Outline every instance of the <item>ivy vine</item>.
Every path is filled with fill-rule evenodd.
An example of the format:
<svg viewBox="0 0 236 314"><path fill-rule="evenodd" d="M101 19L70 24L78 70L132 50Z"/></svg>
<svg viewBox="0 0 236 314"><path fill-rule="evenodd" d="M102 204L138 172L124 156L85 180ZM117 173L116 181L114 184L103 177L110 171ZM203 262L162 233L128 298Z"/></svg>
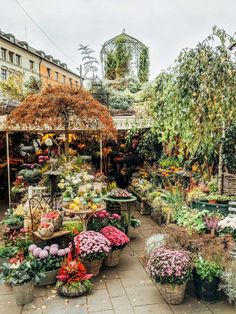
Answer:
<svg viewBox="0 0 236 314"><path fill-rule="evenodd" d="M148 81L149 75L149 56L148 49L147 47L143 47L141 52L140 55L139 66L138 77L140 81L141 82L143 83Z"/></svg>

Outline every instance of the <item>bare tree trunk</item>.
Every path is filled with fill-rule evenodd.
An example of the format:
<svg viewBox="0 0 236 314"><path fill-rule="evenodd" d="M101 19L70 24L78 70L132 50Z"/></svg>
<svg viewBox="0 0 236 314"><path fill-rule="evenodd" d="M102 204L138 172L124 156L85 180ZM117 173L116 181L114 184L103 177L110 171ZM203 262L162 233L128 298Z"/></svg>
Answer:
<svg viewBox="0 0 236 314"><path fill-rule="evenodd" d="M223 170L224 166L223 161L223 141L225 137L225 124L223 124L222 139L220 146L219 153L219 157L218 174L218 190L219 194L223 194Z"/></svg>
<svg viewBox="0 0 236 314"><path fill-rule="evenodd" d="M69 156L69 129L68 131L69 125L67 121L65 124L65 154L68 159Z"/></svg>

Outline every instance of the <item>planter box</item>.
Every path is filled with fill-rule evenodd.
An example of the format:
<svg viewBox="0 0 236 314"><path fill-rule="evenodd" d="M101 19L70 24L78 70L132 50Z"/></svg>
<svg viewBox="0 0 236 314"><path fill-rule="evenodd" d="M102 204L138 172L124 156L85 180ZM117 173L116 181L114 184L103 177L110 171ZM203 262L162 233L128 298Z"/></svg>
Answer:
<svg viewBox="0 0 236 314"><path fill-rule="evenodd" d="M56 283L57 279L56 277L59 269L55 270L54 270L46 272L45 273L46 276L45 277L41 277L40 280L40 282L36 285L41 287L44 286L54 285Z"/></svg>
<svg viewBox="0 0 236 314"><path fill-rule="evenodd" d="M193 201L191 206L193 209L202 210L207 210L211 212L218 212L226 216L228 215L229 204L218 204L220 203L212 204L207 202L197 201Z"/></svg>

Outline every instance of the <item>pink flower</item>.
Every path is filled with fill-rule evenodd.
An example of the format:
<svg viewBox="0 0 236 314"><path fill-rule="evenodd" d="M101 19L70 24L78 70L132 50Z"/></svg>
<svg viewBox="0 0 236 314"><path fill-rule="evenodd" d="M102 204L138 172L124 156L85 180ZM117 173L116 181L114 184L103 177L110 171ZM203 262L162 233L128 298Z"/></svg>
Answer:
<svg viewBox="0 0 236 314"><path fill-rule="evenodd" d="M39 254L39 258L42 259L48 257L48 255L49 255L47 250L43 249L45 250L42 250Z"/></svg>
<svg viewBox="0 0 236 314"><path fill-rule="evenodd" d="M58 249L58 256L64 256L66 253L64 249L60 249L59 251Z"/></svg>
<svg viewBox="0 0 236 314"><path fill-rule="evenodd" d="M54 246L51 246L50 251L49 249L49 254L52 255L57 255L58 253L58 248Z"/></svg>
<svg viewBox="0 0 236 314"><path fill-rule="evenodd" d="M117 247L122 246L128 243L129 241L129 239L126 234L121 231L118 229L112 226L107 226L102 229L101 232L110 242L112 246Z"/></svg>
<svg viewBox="0 0 236 314"><path fill-rule="evenodd" d="M33 252L35 248L36 250L37 246L35 244L31 244L28 249L29 252Z"/></svg>
<svg viewBox="0 0 236 314"><path fill-rule="evenodd" d="M34 257L39 257L39 255L42 250L41 248L36 247L32 252Z"/></svg>
<svg viewBox="0 0 236 314"><path fill-rule="evenodd" d="M111 218L114 219L120 220L121 218L121 216L119 214L115 213L111 215Z"/></svg>

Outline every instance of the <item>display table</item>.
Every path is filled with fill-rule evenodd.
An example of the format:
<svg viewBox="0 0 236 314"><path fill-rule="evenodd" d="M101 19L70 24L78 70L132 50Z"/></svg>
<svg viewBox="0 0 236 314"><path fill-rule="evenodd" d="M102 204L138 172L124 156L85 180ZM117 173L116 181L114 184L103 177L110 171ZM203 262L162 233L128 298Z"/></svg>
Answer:
<svg viewBox="0 0 236 314"><path fill-rule="evenodd" d="M83 230L85 231L87 230L87 226L88 222L92 215L96 214L98 212L106 209L106 206L101 206L95 210L89 209L91 210L85 210L75 211L63 208L66 213L78 215L80 219L82 222L83 226Z"/></svg>
<svg viewBox="0 0 236 314"><path fill-rule="evenodd" d="M54 232L52 236L50 237L42 237L39 233L38 231L34 231L33 234L33 238L37 243L37 239L44 243L44 245L50 245L54 243L55 243L54 241L56 238L56 242L60 245L63 245L68 246L71 241L71 237L70 236L71 232L67 230L61 230Z"/></svg>
<svg viewBox="0 0 236 314"><path fill-rule="evenodd" d="M107 202L114 202L122 204L126 204L128 213L128 218L130 222L131 214L131 204L137 200L137 197L136 196L132 196L128 198L114 198L110 196L108 194L104 196L103 195L103 200Z"/></svg>

